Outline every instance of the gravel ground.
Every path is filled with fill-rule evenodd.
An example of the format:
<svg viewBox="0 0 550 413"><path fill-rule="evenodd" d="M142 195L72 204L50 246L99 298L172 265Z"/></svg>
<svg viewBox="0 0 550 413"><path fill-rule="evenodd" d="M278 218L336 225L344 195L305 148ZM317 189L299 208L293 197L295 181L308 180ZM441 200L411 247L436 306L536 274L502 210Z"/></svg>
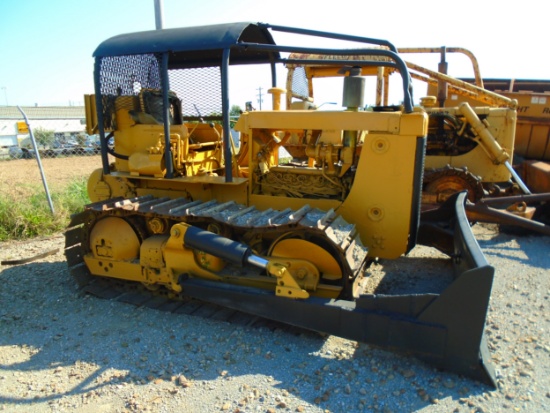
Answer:
<svg viewBox="0 0 550 413"><path fill-rule="evenodd" d="M419 361L332 336L324 337L311 332L241 326L203 318L157 311L81 295L68 274L62 250L63 240L61 235L46 239L0 244L0 260L29 257L52 248L61 248L57 254L24 265L0 266L0 410L12 412L124 412L128 411L175 412L414 412L545 412L550 411L550 349L549 336L550 237L500 235L495 226L476 226L473 230L487 258L497 270L486 328L489 345L498 374L499 386L497 390L465 378L436 370ZM416 247L413 254L417 266L439 254L429 249Z"/></svg>

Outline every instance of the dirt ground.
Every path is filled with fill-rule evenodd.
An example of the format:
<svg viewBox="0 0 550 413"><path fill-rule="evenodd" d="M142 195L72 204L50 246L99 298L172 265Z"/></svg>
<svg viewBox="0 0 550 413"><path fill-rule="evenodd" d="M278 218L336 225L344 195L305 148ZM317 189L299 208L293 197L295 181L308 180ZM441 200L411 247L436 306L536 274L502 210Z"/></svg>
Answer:
<svg viewBox="0 0 550 413"><path fill-rule="evenodd" d="M101 167L101 159L99 155L92 156L80 156L60 158L46 158L41 160L47 184L51 190L62 187L66 185L75 179L80 178L87 178L93 170ZM9 191L24 186L33 186L37 185L42 187L42 180L38 163L36 159L21 159L15 160L0 161L0 192Z"/></svg>

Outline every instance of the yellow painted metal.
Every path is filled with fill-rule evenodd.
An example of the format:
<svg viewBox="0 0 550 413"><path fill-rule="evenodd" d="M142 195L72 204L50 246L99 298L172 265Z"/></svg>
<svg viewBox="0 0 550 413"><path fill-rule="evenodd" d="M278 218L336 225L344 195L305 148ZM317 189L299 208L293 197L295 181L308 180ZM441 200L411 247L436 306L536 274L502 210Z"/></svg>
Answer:
<svg viewBox="0 0 550 413"><path fill-rule="evenodd" d="M99 221L94 227L90 239L92 253L85 256L85 261L92 274L140 282L148 286L163 285L174 291L178 292L182 290L179 280L180 275L185 274L213 280L221 280L213 271L220 271L226 263L216 257L187 248L183 243L183 237L188 226L184 224L175 224L170 231L170 236L162 235L154 235L144 239L140 247L137 237L130 224L122 218L114 217L109 217Z"/></svg>
<svg viewBox="0 0 550 413"><path fill-rule="evenodd" d="M430 70L416 64L410 62L406 62L409 69L417 71L416 78L422 80L430 86L436 86L438 79L448 83L449 91L460 95L469 96L474 98L480 102L494 106L504 106L513 109L517 109L517 101L506 97L500 94L492 92L467 82L452 77L442 73ZM428 88L428 94L433 94L433 89Z"/></svg>
<svg viewBox="0 0 550 413"><path fill-rule="evenodd" d="M493 149L486 149L493 151L493 155L488 156L484 145L479 145L468 152L460 155L430 155L425 158L425 167L437 169L444 168L448 165L452 167L460 168L467 166L469 172L480 177L483 182L504 182L509 180L511 176L509 171L499 159L505 159L506 155L511 156L514 150L515 128L517 114L515 110L507 108L493 108L484 106L473 108L476 117L471 116L473 121L477 118L484 117L483 126L478 124L478 128L486 129L484 133L485 139ZM464 117L462 109L456 108L432 108L426 109L432 112L447 113L453 116ZM495 159L495 153L499 155Z"/></svg>
<svg viewBox="0 0 550 413"><path fill-rule="evenodd" d="M458 53L463 55L467 57L471 62L475 80L475 84L482 89L484 87L482 78L481 78L478 60L473 53L469 50L464 48L458 47L410 47L408 48L398 48L398 53L424 54L428 53L435 54L441 54L443 48L445 53Z"/></svg>
<svg viewBox="0 0 550 413"><path fill-rule="evenodd" d="M127 198L149 194L159 197L187 197L207 201L213 199L223 202L233 201L244 204L248 204L247 179L235 177L231 183L226 183L224 177L208 175L185 177L178 177L171 180L145 176L139 176L139 186L135 184L130 173L126 172L113 172L108 175L104 175L102 169L97 169L89 177L87 190L91 201L95 202L121 196Z"/></svg>
<svg viewBox="0 0 550 413"><path fill-rule="evenodd" d="M209 143L220 143L221 139L222 130L220 124L212 124L200 123L192 123L186 124L189 131L189 137L192 143L192 144Z"/></svg>
<svg viewBox="0 0 550 413"><path fill-rule="evenodd" d="M272 94L272 104L273 110L280 110L281 108L281 95L286 93L286 90L281 88L270 88L269 90L268 88L268 93Z"/></svg>
<svg viewBox="0 0 550 413"><path fill-rule="evenodd" d="M276 286L275 291L276 295L291 298L309 298L310 293L315 293L319 286L320 275L318 267L311 262L301 258L297 259L285 257L269 257L269 259L266 270L272 276L276 279Z"/></svg>
<svg viewBox="0 0 550 413"><path fill-rule="evenodd" d="M412 125L416 119L417 131L422 132L423 118L421 114L404 115L400 112L383 112L379 113L346 111L300 111L262 111L244 113L235 126L236 130L246 133L251 129L280 131L327 130L333 131L340 130L356 130L379 131L384 133L399 134L403 117L409 117L407 124Z"/></svg>
<svg viewBox="0 0 550 413"><path fill-rule="evenodd" d="M502 164L510 159L510 155L503 149L492 135L487 126L488 122L483 123L469 104L465 102L459 105L459 110L464 116L468 122L474 128L477 138L477 140L485 151L494 164Z"/></svg>
<svg viewBox="0 0 550 413"><path fill-rule="evenodd" d="M306 204L327 210L333 208L348 221L355 224L363 242L376 257L395 258L406 252L408 243L415 174L418 138L427 134L428 116L421 110L408 114L397 112L374 113L370 112L292 111L252 112L243 114L235 128L248 137L250 169L260 172L251 176L250 189L250 203L260 208L283 209L287 207L298 208ZM277 163L276 157L270 155L274 148L270 137L276 132L281 136L298 131L328 131L332 134L344 130L358 130L362 137L354 151L359 153L352 187L338 179L341 158L345 159L348 155L343 143L332 142L331 155L320 157L317 166L294 168ZM341 188L342 195L349 189L349 193L344 197L327 199L317 196L310 196L305 199L299 196L285 196L280 193L264 193L265 182L272 171L296 176L300 175L312 182L314 178ZM328 153L323 143L301 141L307 158L306 147L319 144L319 152ZM287 193L292 189L284 188Z"/></svg>
<svg viewBox="0 0 550 413"><path fill-rule="evenodd" d="M116 170L120 172L128 172L134 176L144 176L163 177L166 171L164 156L165 152L164 126L157 121L153 116L139 110L140 106L139 99L133 96L119 96L115 102L114 123L116 127L114 131L114 136L116 143L116 153L126 158L117 157L115 161ZM190 176L213 173L223 167L221 134L219 125L212 126L204 124L197 123L193 124L170 124L170 144L176 176Z"/></svg>
<svg viewBox="0 0 550 413"><path fill-rule="evenodd" d="M417 135L391 135L370 133L366 136L357 168L354 185L349 195L337 211L349 222L353 222L361 236L362 242L369 247L369 255L374 257L389 258L396 258L405 253L408 245L413 193L415 160L413 156L417 150ZM423 119L427 128L427 116L423 113L412 114L411 124L403 128L412 132L412 126Z"/></svg>
<svg viewBox="0 0 550 413"><path fill-rule="evenodd" d="M163 177L165 173L165 165L163 157L165 156L161 153L162 147L156 147L154 152L135 152L131 154L128 160L128 168L131 175L136 176L145 175L159 177Z"/></svg>
<svg viewBox="0 0 550 413"><path fill-rule="evenodd" d="M141 272L141 268L139 264L131 262L106 259L99 259L90 254L88 254L83 257L87 267L91 273L98 276L111 277L130 281L143 282L144 278Z"/></svg>
<svg viewBox="0 0 550 413"><path fill-rule="evenodd" d="M136 194L139 196L151 194L157 197L171 197L169 198L184 197L206 201L214 199L220 202L234 201L243 204L248 204L248 181L244 178L234 178L232 183L226 183L224 177L211 176L205 175L204 176L186 177L180 177L169 180L149 177L140 177L140 185L136 189ZM128 179L129 175L121 173L116 173L111 175L123 180Z"/></svg>
<svg viewBox="0 0 550 413"><path fill-rule="evenodd" d="M140 242L136 234L129 223L123 219L118 217L107 217L96 222L91 231L89 240L91 252L83 257L88 268L92 274L102 276L120 278L128 280L143 282L144 280L138 260L140 255Z"/></svg>
<svg viewBox="0 0 550 413"><path fill-rule="evenodd" d="M89 197L92 202L96 202L102 200L109 199L111 196L111 190L109 186L104 182L103 177L103 170L104 169L100 168L93 171L90 175L88 179L87 186L87 192Z"/></svg>
<svg viewBox="0 0 550 413"><path fill-rule="evenodd" d="M86 133L89 135L93 135L98 133L98 123L96 106L95 99L95 94L84 94L84 102L86 122Z"/></svg>
<svg viewBox="0 0 550 413"><path fill-rule="evenodd" d="M125 108L117 110L116 114L117 128L114 133L116 144L116 152L121 155L129 157L129 160L116 158L116 170L124 172L132 172L138 175L142 175L163 176L165 168L162 161L162 156L164 152L164 126L156 124L138 124L130 114L130 110ZM170 125L171 143L179 156L186 156L187 154L181 140L186 140L188 136L187 128L183 125Z"/></svg>
<svg viewBox="0 0 550 413"><path fill-rule="evenodd" d="M310 198L306 199L298 197L277 196L256 194L250 194L250 205L253 205L260 210L266 210L269 208L280 210L284 210L286 208L298 209L306 205L308 205L313 208L318 208L325 211L338 208L341 204L341 200L316 198Z"/></svg>
<svg viewBox="0 0 550 413"><path fill-rule="evenodd" d="M151 287L159 285L163 285L174 291L179 292L181 291L178 278L179 274L176 274L164 265L165 260L164 255L165 247L168 237L163 235L154 235L145 239L141 245L139 265L141 268L141 282L147 286Z"/></svg>
<svg viewBox="0 0 550 413"><path fill-rule="evenodd" d="M190 226L181 222L171 227L170 236L166 243L164 250L164 258L167 266L174 275L187 274L212 280L221 280L220 276L216 275L214 271L218 271L223 268L223 262L218 258L204 253L200 253L186 247L184 243L185 233Z"/></svg>
<svg viewBox="0 0 550 413"><path fill-rule="evenodd" d="M531 91L529 84L518 89L517 81L504 79L498 81L504 84L508 83L507 88L497 89L501 86L492 85L490 80L485 82L485 87L489 88L500 95L512 100L517 101L517 117L514 149L514 153L529 159L550 160L550 113L549 106L550 98L547 92L537 92ZM476 95L466 95L462 93L452 93L449 100L446 102L446 106L452 105L455 106L462 102L468 102L472 107L479 106L480 101ZM547 82L545 81L538 81L541 83ZM430 92L432 88L427 89ZM512 89L517 91L513 92Z"/></svg>
<svg viewBox="0 0 550 413"><path fill-rule="evenodd" d="M335 280L342 278L342 272L338 263L330 253L325 249L306 240L297 238L288 238L277 241L268 254L272 257L287 258L298 258L313 262L320 273L322 279Z"/></svg>
<svg viewBox="0 0 550 413"><path fill-rule="evenodd" d="M268 257L269 262L267 272L273 277L263 276L259 277L222 275L218 274L226 265L224 261L217 257L202 251L192 250L186 247L184 243L185 233L190 226L184 223L178 223L171 228L170 235L164 246L163 255L166 265L167 271L175 277L181 274L240 285L256 286L262 288L274 289L276 294L291 298L307 298L311 292L324 297L336 297L342 288L319 285L319 271L316 266L307 260L290 258Z"/></svg>
<svg viewBox="0 0 550 413"><path fill-rule="evenodd" d="M168 237L157 235L148 238L144 240L139 249L139 258L136 256L123 259L120 256L102 256L94 252L87 254L84 258L85 262L92 274L108 277L112 277L139 282L150 288L154 288L156 286L163 285L176 292L181 292L181 287L179 284L178 275L168 269L164 264L164 247ZM113 225L114 220L124 221L126 225L122 224L115 225L115 227L122 228L126 234L132 230L128 223L120 218L115 218L112 217L101 220ZM120 255L125 244L121 243L115 245L113 249L117 249ZM97 228L103 230L106 237L110 235L104 228ZM110 241L116 241L117 237L111 235Z"/></svg>
<svg viewBox="0 0 550 413"><path fill-rule="evenodd" d="M104 258L106 259L126 261L137 259L139 256L140 243L139 239L129 223L123 219L118 217L107 217L94 224L89 237L91 251L94 257L100 259Z"/></svg>
<svg viewBox="0 0 550 413"><path fill-rule="evenodd" d="M102 168L93 171L88 180L87 187L87 192L89 197L92 202L96 202L116 197L121 197L130 198L135 196L136 194L134 185L128 180L126 176L123 177L114 175L115 174L104 175Z"/></svg>
<svg viewBox="0 0 550 413"><path fill-rule="evenodd" d="M298 298L305 299L309 298L309 293L303 288L299 284L292 274L289 272L288 263L283 264L276 262L269 262L267 269L268 273L274 276L277 280L276 295L291 298Z"/></svg>

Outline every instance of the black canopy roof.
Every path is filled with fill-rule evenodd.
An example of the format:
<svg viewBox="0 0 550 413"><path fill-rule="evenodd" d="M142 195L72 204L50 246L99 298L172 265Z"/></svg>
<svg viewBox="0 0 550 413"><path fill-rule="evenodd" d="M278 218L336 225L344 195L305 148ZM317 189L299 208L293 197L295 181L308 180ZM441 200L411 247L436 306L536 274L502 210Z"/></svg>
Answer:
<svg viewBox="0 0 550 413"><path fill-rule="evenodd" d="M158 53L169 52L169 67L192 67L210 65L218 65L225 49L232 48L230 62L231 64L262 63L270 62L273 57L278 58L278 53L268 52L234 47L242 43L252 43L274 45L274 41L268 29L259 24L247 22L234 23L145 31L119 35L110 38L101 43L92 55L97 58L128 55Z"/></svg>

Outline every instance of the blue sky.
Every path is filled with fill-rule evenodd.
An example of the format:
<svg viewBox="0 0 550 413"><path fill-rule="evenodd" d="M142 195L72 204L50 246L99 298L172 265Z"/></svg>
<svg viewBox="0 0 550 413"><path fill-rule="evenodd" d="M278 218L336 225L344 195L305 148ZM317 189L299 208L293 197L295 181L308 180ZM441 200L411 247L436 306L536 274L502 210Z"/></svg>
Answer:
<svg viewBox="0 0 550 413"><path fill-rule="evenodd" d="M546 20L537 21L537 16L544 12L546 2L527 0L508 5L500 0L460 0L394 1L349 0L341 2L234 0L163 0L164 28L201 25L239 21L255 21L388 39L398 47L424 47L451 46L468 48L477 56L483 77L527 78L550 79L548 64L549 48L547 40ZM93 93L92 74L93 66L92 53L103 40L120 33L155 29L154 0L0 0L0 105L81 105L83 93ZM450 74L456 76L472 76L471 69L464 57L449 57ZM433 61L423 62L428 68L436 69L438 57L433 57Z"/></svg>

